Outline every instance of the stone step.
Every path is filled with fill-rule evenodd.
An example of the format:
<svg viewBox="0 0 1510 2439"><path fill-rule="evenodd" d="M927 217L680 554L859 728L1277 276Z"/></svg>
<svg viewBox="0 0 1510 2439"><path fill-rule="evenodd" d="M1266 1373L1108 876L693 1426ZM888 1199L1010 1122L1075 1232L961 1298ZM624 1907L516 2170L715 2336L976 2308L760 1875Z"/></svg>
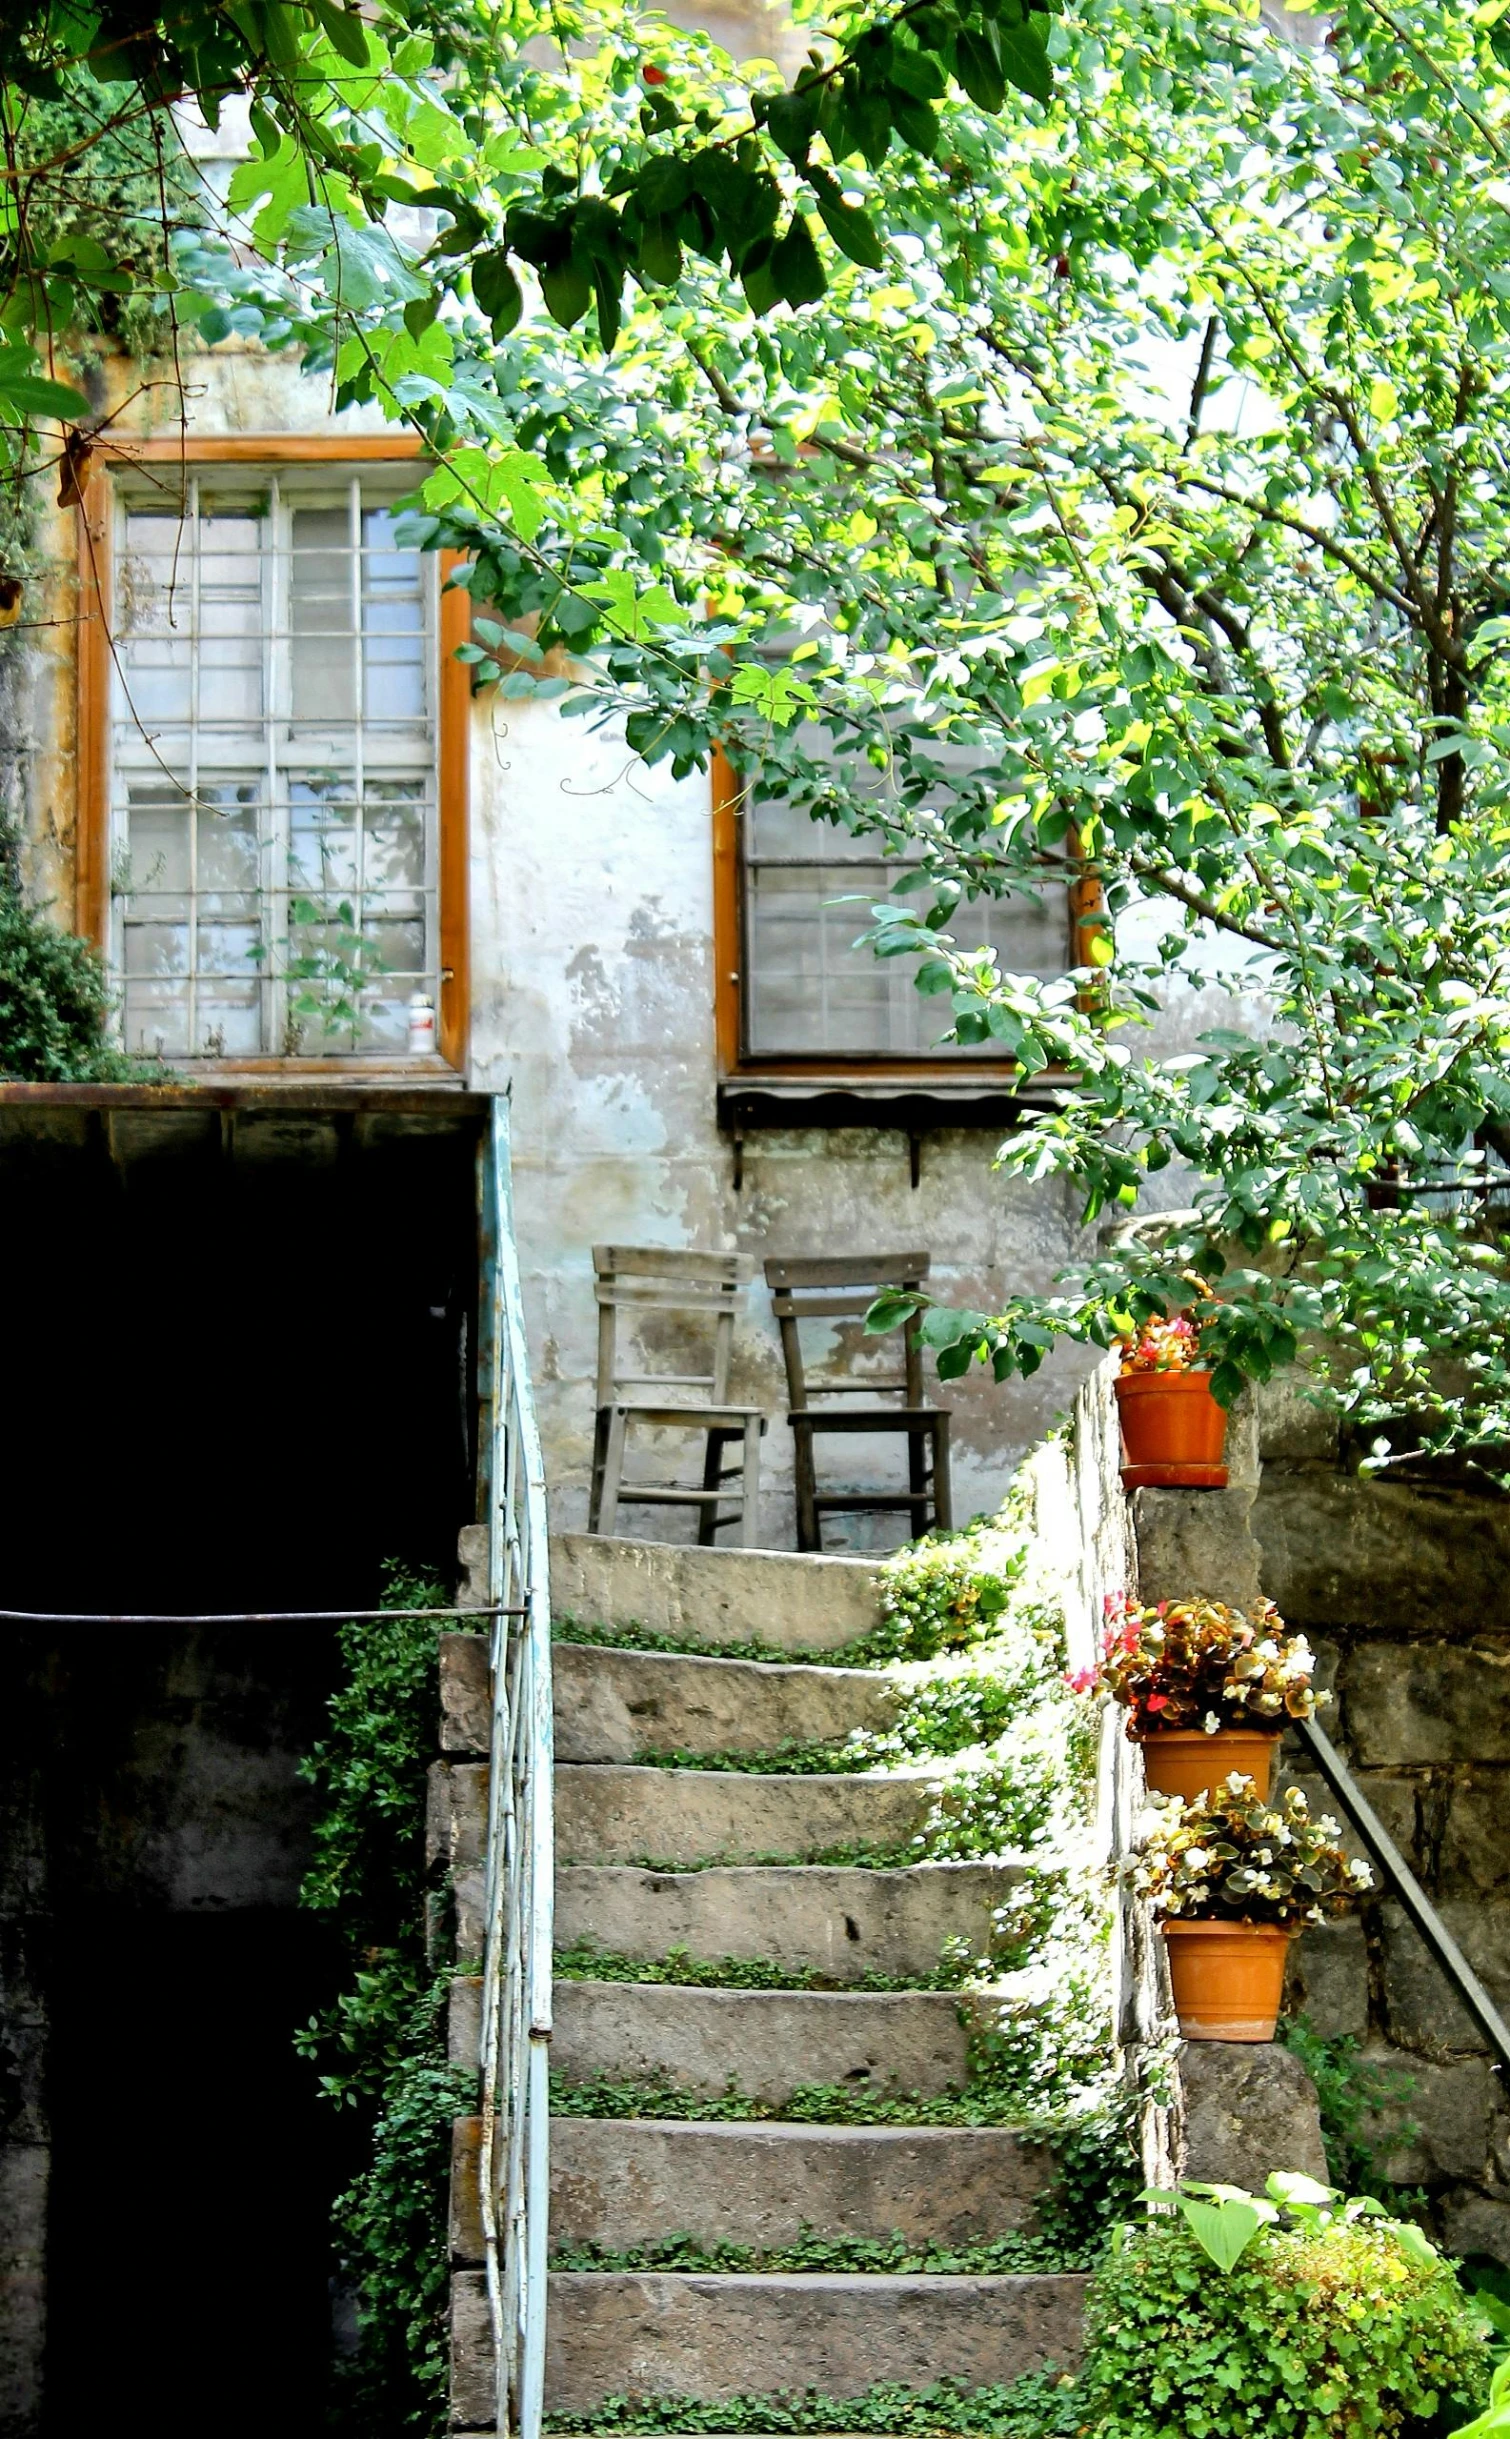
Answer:
<svg viewBox="0 0 1510 2439"><path fill-rule="evenodd" d="M939 1966L946 1941L963 1940L973 1959L988 1954L995 1912L1022 1876L1017 1866L942 1861L886 1870L815 1865L715 1867L679 1875L611 1865L562 1866L556 1877L556 1942L562 1948L584 1943L634 1958L659 1959L678 1947L698 1958L766 1959L793 1970L808 1966L833 1981L860 1981L868 1972L897 1977L926 1977Z"/></svg>
<svg viewBox="0 0 1510 2439"><path fill-rule="evenodd" d="M612 1626L636 1625L690 1644L756 1639L786 1651L834 1650L871 1632L880 1618L873 1562L840 1557L679 1546L624 1538L568 1534L551 1538L550 1553L552 1603L556 1616Z"/></svg>
<svg viewBox="0 0 1510 2439"><path fill-rule="evenodd" d="M556 1767L556 1853L568 1862L690 1864L718 1861L737 1862L768 1856L804 1857L847 1846L901 1847L920 1833L930 1811L938 1778L860 1774L805 1776L569 1763ZM464 1799L479 1807L485 1799L481 1784Z"/></svg>
<svg viewBox="0 0 1510 2439"><path fill-rule="evenodd" d="M1007 2128L920 2128L557 2118L551 2128L551 2238L554 2245L592 2242L615 2251L671 2234L738 2243L767 2252L796 2241L802 2233L883 2240L892 2235L952 2245L979 2244L1033 2227L1037 2203L1054 2179L1050 2146ZM474 2263L482 2258L477 2176L481 2120L467 2117L455 2124L452 2165L452 2250L456 2259Z"/></svg>
<svg viewBox="0 0 1510 2439"><path fill-rule="evenodd" d="M967 2069L966 2034L958 2001L950 1992L768 1992L580 1981L557 1984L552 2066L571 2083L599 2077L634 2083L666 2081L693 2092L718 2096L730 2086L777 2107L805 2084L845 2084L878 2096L949 2093L963 2089ZM455 2064L470 2068L477 2061L480 1980L460 1976L451 1984L450 2053Z"/></svg>
<svg viewBox="0 0 1510 2439"><path fill-rule="evenodd" d="M920 2388L949 2377L973 2387L1008 2383L1030 2370L1074 2364L1080 2352L1085 2278L1065 2275L1013 2277L739 2276L555 2273L550 2282L546 2403L548 2411L589 2413L610 2395L687 2396L714 2403L743 2394L817 2390L842 2400L883 2381ZM485 2421L491 2397L490 2328L482 2273L459 2273L453 2289L453 2416L464 2426Z"/></svg>
<svg viewBox="0 0 1510 2439"><path fill-rule="evenodd" d="M570 1763L626 1763L656 1751L759 1753L792 1741L809 1742L843 1737L856 1728L885 1730L896 1714L900 1697L892 1681L871 1671L636 1652L560 1642L554 1648L556 1747L557 1760Z"/></svg>

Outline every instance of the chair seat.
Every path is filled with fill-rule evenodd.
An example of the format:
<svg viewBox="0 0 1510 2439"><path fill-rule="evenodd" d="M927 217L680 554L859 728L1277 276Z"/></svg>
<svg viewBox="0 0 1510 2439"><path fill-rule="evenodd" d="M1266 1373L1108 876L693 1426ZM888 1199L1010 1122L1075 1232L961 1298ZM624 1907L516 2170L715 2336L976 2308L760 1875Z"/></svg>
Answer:
<svg viewBox="0 0 1510 2439"><path fill-rule="evenodd" d="M793 1430L869 1433L890 1430L916 1433L930 1429L948 1420L945 1409L921 1408L876 1407L838 1410L808 1408L792 1410L788 1418Z"/></svg>
<svg viewBox="0 0 1510 2439"><path fill-rule="evenodd" d="M651 1404L634 1401L616 1400L598 1409L599 1416L614 1415L660 1424L681 1426L690 1429L743 1429L757 1421L763 1433L766 1427L766 1418L761 1408L741 1406L692 1406Z"/></svg>

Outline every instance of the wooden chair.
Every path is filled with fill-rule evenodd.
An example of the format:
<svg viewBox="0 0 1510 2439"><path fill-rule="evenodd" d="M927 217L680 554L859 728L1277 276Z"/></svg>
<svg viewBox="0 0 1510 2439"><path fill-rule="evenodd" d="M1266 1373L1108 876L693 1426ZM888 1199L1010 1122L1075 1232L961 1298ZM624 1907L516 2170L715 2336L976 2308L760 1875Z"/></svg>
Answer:
<svg viewBox="0 0 1510 2439"><path fill-rule="evenodd" d="M801 1259L767 1259L764 1269L781 1335L791 1407L789 1421L794 1434L798 1550L821 1551L821 1516L833 1512L907 1511L912 1535L952 1526L948 1413L925 1404L920 1344L914 1327L904 1332L902 1368L899 1373L861 1378L806 1377L799 1331L804 1319L859 1319L882 1287L919 1288L927 1278L931 1259L925 1251L900 1254ZM907 1491L819 1493L813 1440L820 1434L902 1433L909 1443ZM816 1406L813 1398L873 1399L900 1396L901 1405Z"/></svg>
<svg viewBox="0 0 1510 2439"><path fill-rule="evenodd" d="M654 1247L599 1246L593 1248L599 1316L596 1427L588 1531L615 1534L621 1503L692 1507L699 1511L698 1542L710 1546L719 1527L734 1522L739 1543L751 1547L758 1533L760 1444L766 1421L760 1409L727 1403L735 1303L754 1266L749 1257ZM709 1372L635 1373L619 1369L618 1322L620 1314L689 1316L712 1325L712 1360ZM707 1443L700 1486L624 1480L622 1476L630 1424L704 1433ZM674 1399L625 1396L638 1388L688 1393ZM724 1454L737 1443L739 1465L726 1471Z"/></svg>

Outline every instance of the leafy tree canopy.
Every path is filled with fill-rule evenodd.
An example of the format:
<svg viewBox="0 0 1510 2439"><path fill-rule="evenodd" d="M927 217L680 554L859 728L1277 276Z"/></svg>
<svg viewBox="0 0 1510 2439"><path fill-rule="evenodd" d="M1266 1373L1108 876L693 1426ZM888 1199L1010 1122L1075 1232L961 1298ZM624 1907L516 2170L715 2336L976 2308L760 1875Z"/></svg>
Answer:
<svg viewBox="0 0 1510 2439"><path fill-rule="evenodd" d="M899 859L897 891L872 920L880 952L912 956L945 1025L1018 1061L1025 1098L1004 1166L1081 1189L1093 1258L1056 1295L923 1319L944 1371L1031 1372L1058 1335L1104 1343L1124 1321L1219 1289L1211 1342L1224 1397L1323 1331L1342 1352L1340 1395L1394 1449L1510 1440L1501 1163L1510 1147L1510 715L1503 648L1510 620L1504 401L1510 321L1510 48L1502 0L1338 0L1320 44L1286 42L1243 0L1074 0L1063 17L990 11L992 73L974 47L988 13L929 6L842 20L792 87L619 4L551 10L477 2L450 15L389 7L359 37L324 7L297 34L298 74L272 56L270 9L207 10L249 46L226 79L255 85L255 157L236 173L225 231L178 235L168 307L207 339L255 335L421 430L435 458L411 531L468 554L478 682L626 726L634 750L690 771L715 741L816 815L881 837ZM1067 978L1009 974L979 948L979 899L1059 886L1070 857L1091 911L1083 966ZM1173 1055L1141 1030L1184 983L1209 984L1242 984L1231 1019ZM1106 1238L1108 1216L1137 1220L1158 1171L1195 1215Z"/></svg>

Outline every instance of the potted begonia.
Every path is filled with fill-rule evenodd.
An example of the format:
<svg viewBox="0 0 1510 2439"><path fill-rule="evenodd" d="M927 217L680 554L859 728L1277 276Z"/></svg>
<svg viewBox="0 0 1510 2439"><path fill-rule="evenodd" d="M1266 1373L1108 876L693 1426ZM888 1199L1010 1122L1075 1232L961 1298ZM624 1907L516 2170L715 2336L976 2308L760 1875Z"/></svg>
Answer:
<svg viewBox="0 0 1510 2439"><path fill-rule="evenodd" d="M1151 1904L1167 1947L1178 2027L1186 2041L1265 2042L1274 2035L1290 1941L1301 1931L1358 1905L1374 1885L1369 1863L1343 1852L1340 1825L1328 1816L1312 1817L1303 1791L1291 1788L1272 1806L1250 1780L1235 1773L1209 1797L1157 1799L1137 1850L1123 1868L1128 1886Z"/></svg>
<svg viewBox="0 0 1510 2439"><path fill-rule="evenodd" d="M1120 1371L1114 1382L1125 1454L1120 1476L1127 1489L1155 1487L1223 1488L1229 1479L1223 1458L1227 1416L1211 1393L1211 1369L1201 1361L1202 1324L1186 1313L1147 1321L1134 1336L1119 1341Z"/></svg>
<svg viewBox="0 0 1510 2439"><path fill-rule="evenodd" d="M1288 1720L1310 1717L1331 1698L1314 1687L1315 1658L1304 1635L1291 1633L1273 1603L1262 1600L1246 1611L1200 1597L1144 1605L1118 1594L1107 1598L1101 1651L1094 1666L1071 1677L1075 1691L1100 1693L1127 1708L1126 1735L1141 1745L1149 1789L1190 1799L1235 1772L1252 1779L1264 1796L1269 1792L1280 1737Z"/></svg>

